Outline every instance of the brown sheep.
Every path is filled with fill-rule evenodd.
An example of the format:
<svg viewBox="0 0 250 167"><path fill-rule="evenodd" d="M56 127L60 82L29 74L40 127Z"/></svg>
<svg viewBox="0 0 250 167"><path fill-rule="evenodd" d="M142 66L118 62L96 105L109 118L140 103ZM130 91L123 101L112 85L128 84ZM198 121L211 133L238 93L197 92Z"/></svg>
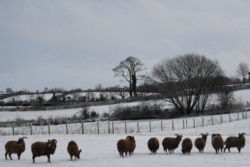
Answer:
<svg viewBox="0 0 250 167"><path fill-rule="evenodd" d="M162 143L164 151L166 151L166 154L168 150L170 154L174 153L174 149L176 149L179 145L179 144L182 139L182 135L176 134L176 138L171 137L167 137L163 139Z"/></svg>
<svg viewBox="0 0 250 167"><path fill-rule="evenodd" d="M19 138L17 141L11 140L13 141L8 141L5 145L5 151L6 149L5 157L7 161L7 155L9 155L9 158L12 160L11 154L14 153L16 153L18 157L18 160L20 160L21 153L22 154L25 150L25 144L24 139L26 139L26 137L21 137L23 138Z"/></svg>
<svg viewBox="0 0 250 167"><path fill-rule="evenodd" d="M36 142L31 145L31 150L33 155L32 160L33 158L33 163L35 163L35 158L39 156L47 156L49 164L51 162L50 157L51 154L52 156L55 152L57 145L57 140L55 139L51 139L53 140L49 140L46 142Z"/></svg>
<svg viewBox="0 0 250 167"><path fill-rule="evenodd" d="M220 134L212 134L212 145L215 150L215 153L218 154L219 152L220 150L222 154L222 152L224 143L223 139Z"/></svg>
<svg viewBox="0 0 250 167"><path fill-rule="evenodd" d="M127 136L126 139L132 142L131 149L130 148L131 154L133 154L136 147L136 143L134 137L132 136Z"/></svg>
<svg viewBox="0 0 250 167"><path fill-rule="evenodd" d="M117 148L120 156L123 157L124 157L124 152L127 157L127 153L129 153L130 157L132 153L134 148L135 148L135 140L133 136L129 136L127 137L125 138L127 139L120 139L117 143Z"/></svg>
<svg viewBox="0 0 250 167"><path fill-rule="evenodd" d="M72 141L69 142L67 148L67 150L70 156L70 157L72 161L73 156L75 156L75 161L77 158L80 159L81 148L80 151L76 142L72 140Z"/></svg>
<svg viewBox="0 0 250 167"><path fill-rule="evenodd" d="M245 145L245 133L239 133L239 136L237 137L228 137L226 140L224 144L225 144L224 153L227 148L230 153L230 148L233 147L237 147L239 154L241 150L241 147L242 149Z"/></svg>
<svg viewBox="0 0 250 167"><path fill-rule="evenodd" d="M148 143L148 146L149 150L153 153L157 153L157 151L159 148L159 140L155 137L153 137L149 139L147 145Z"/></svg>
<svg viewBox="0 0 250 167"><path fill-rule="evenodd" d="M183 154L188 153L190 154L193 146L192 141L190 138L185 138L182 142L182 152Z"/></svg>
<svg viewBox="0 0 250 167"><path fill-rule="evenodd" d="M205 134L201 133L200 135L202 136L195 139L195 143L194 143L196 148L200 151L198 152L204 152L204 149L205 147L208 134L208 133Z"/></svg>

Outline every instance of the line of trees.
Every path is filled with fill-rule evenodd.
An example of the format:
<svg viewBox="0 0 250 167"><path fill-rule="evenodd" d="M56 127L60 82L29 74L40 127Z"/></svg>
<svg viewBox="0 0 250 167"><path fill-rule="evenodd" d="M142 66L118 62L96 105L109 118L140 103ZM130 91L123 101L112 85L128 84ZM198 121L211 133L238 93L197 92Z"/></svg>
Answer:
<svg viewBox="0 0 250 167"><path fill-rule="evenodd" d="M165 59L156 65L154 67L150 76L146 77L151 79L147 80L150 84L152 89L152 85L157 85L156 91L159 92L174 106L174 108L178 111L183 115L187 115L193 112L199 113L203 113L207 104L210 94L216 92L220 92L223 99L231 99L226 97L231 96L230 89L223 87L226 83L225 76L219 64L216 60L211 60L203 55L195 54L187 54L171 59ZM137 81L140 80L145 79L145 75L137 75L137 73L141 72L145 69L142 62L137 58L133 57L129 57L124 60L117 66L113 70L116 78L118 76L123 78L122 82L123 81L127 81L129 84L129 89L130 97L137 96L136 88ZM242 82L246 82L247 81L246 77L248 73L250 80L250 75L247 63L240 63L237 69L237 74L243 77ZM224 102L225 104L228 102Z"/></svg>

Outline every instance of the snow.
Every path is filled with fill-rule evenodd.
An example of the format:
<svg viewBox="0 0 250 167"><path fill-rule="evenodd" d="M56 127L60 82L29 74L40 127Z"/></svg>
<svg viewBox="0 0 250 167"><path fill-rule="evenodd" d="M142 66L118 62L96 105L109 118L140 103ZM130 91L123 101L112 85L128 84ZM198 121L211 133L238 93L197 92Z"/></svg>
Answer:
<svg viewBox="0 0 250 167"><path fill-rule="evenodd" d="M21 155L21 160L17 160L17 156L13 154L12 156L13 160L5 160L4 155L4 144L9 140L16 140L19 136L0 136L0 155L2 155L0 159L1 166L7 167L18 166L26 166L24 167L35 166L32 162L32 156L30 146L34 141L46 141L49 139L56 138L58 142L57 149L54 155L51 156L51 164L47 164L47 157L40 157L36 158L36 165L41 166L67 166L78 167L82 166L95 167L115 166L124 167L131 166L135 167L148 166L155 166L159 167L164 166L174 166L178 167L185 166L189 167L198 166L225 166L229 167L240 166L250 166L250 142L249 138L250 130L250 119L243 119L238 121L210 126L201 127L176 130L171 130L160 132L120 134L88 134L80 135L82 134L66 135L62 134L44 135L29 135L26 140L26 151ZM183 155L181 152L181 143L177 149L176 149L174 154L166 154L163 150L161 144L157 154L151 154L147 147L147 142L149 138L154 136L158 138L160 142L162 141L165 136L173 136L177 133L183 135L183 139L189 136L193 142L200 133L209 133L210 135L208 138L204 153L199 153L197 149L193 148L190 155ZM221 133L224 139L229 136L238 134L240 132L246 132L246 145L239 154L236 148L231 148L231 153L228 152L216 155L214 150L211 145L211 133ZM136 142L136 148L134 153L131 157L121 158L118 153L116 146L117 141L122 138L124 138L128 135L132 135L135 136ZM82 151L80 160L76 160L71 161L66 149L67 147L67 143L71 140L75 140L78 144Z"/></svg>
<svg viewBox="0 0 250 167"><path fill-rule="evenodd" d="M25 167L34 166L36 165L41 167L50 166L58 167L63 166L80 167L84 166L91 167L104 167L108 166L113 167L129 167L142 167L152 166L163 167L170 166L181 167L210 166L217 167L225 166L229 167L242 166L250 166L250 142L249 138L250 130L250 120L248 116L248 119L241 119L237 121L228 122L226 121L222 124L218 124L211 126L202 126L194 128L176 128L176 130L166 129L163 131L155 131L149 132L140 131L140 133L136 133L134 132L126 134L120 129L120 133L110 134L72 134L66 135L65 133L46 135L26 135L26 151L21 155L21 160L17 160L17 157L14 153L12 156L13 160L5 160L4 153L5 153L4 146L8 140L15 140L23 136L0 136L0 162L1 166L8 167L18 166ZM157 154L151 154L147 147L147 142L150 137L157 137L160 142L167 136L173 136L176 134L182 134L184 138L189 137L194 141L196 137L200 135L200 133L208 133L210 134L208 138L204 153L199 153L197 149L193 148L190 155L183 155L181 152L181 143L174 154L166 154L163 150L161 144ZM242 132L246 132L246 145L239 154L236 148L231 148L231 153L228 152L216 155L214 150L211 145L211 133L221 133L224 139L229 136L235 136ZM48 111L16 112L1 112L0 122L13 119L17 117L22 117L32 119L41 116L44 118L49 117L64 116L71 116L79 112L79 107L78 109ZM32 164L31 143L38 141L46 141L53 138L56 138L58 142L57 148L55 154L51 156L51 163L49 164L46 157L40 157L36 158L36 164ZM116 146L117 141L122 138L124 138L128 135L132 135L135 136L136 144L136 148L134 153L131 157L121 158L118 153ZM71 161L66 149L67 145L70 140L75 140L82 151L80 160L76 160ZM237 91L234 96L239 100L246 102L250 101L250 90L246 91ZM90 108L94 110L100 112L109 112L110 108L110 104L106 106L101 106ZM223 116L223 120L228 120L228 115ZM61 128L58 126L54 126L54 128Z"/></svg>

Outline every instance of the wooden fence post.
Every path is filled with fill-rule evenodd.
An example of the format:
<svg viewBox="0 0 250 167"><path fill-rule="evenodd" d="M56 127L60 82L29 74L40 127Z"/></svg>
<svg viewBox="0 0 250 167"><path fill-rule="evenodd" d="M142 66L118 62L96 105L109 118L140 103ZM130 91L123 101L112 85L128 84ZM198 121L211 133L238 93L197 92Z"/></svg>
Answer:
<svg viewBox="0 0 250 167"><path fill-rule="evenodd" d="M32 122L30 122L30 135L34 134L33 133L32 128Z"/></svg>
<svg viewBox="0 0 250 167"><path fill-rule="evenodd" d="M172 130L174 130L174 120L172 120Z"/></svg>
<svg viewBox="0 0 250 167"><path fill-rule="evenodd" d="M15 133L15 122L12 122L12 134L14 137Z"/></svg>
<svg viewBox="0 0 250 167"><path fill-rule="evenodd" d="M183 129L185 129L185 120L183 118Z"/></svg>
<svg viewBox="0 0 250 167"><path fill-rule="evenodd" d="M114 122L112 122L112 132L114 135Z"/></svg>
<svg viewBox="0 0 250 167"><path fill-rule="evenodd" d="M195 118L193 118L193 128L195 128L196 127L195 122Z"/></svg>
<svg viewBox="0 0 250 167"><path fill-rule="evenodd" d="M100 133L99 128L99 121L97 121L97 134L99 134Z"/></svg>
<svg viewBox="0 0 250 167"><path fill-rule="evenodd" d="M161 131L163 131L163 121L161 119Z"/></svg>
<svg viewBox="0 0 250 167"><path fill-rule="evenodd" d="M137 122L137 133L140 133L139 122Z"/></svg>
<svg viewBox="0 0 250 167"><path fill-rule="evenodd" d="M125 133L127 133L127 124L125 120Z"/></svg>
<svg viewBox="0 0 250 167"><path fill-rule="evenodd" d="M223 123L223 119L222 115L220 115L221 123L222 125Z"/></svg>
<svg viewBox="0 0 250 167"><path fill-rule="evenodd" d="M66 134L68 134L68 125L66 120Z"/></svg>
<svg viewBox="0 0 250 167"><path fill-rule="evenodd" d="M82 120L81 124L82 134L84 134L84 124Z"/></svg>
<svg viewBox="0 0 250 167"><path fill-rule="evenodd" d="M152 132L151 125L151 121L149 121L149 126L150 132Z"/></svg>
<svg viewBox="0 0 250 167"><path fill-rule="evenodd" d="M239 112L237 112L237 119L239 122Z"/></svg>
<svg viewBox="0 0 250 167"><path fill-rule="evenodd" d="M214 124L213 115L212 117L211 115L211 120L213 126Z"/></svg>
<svg viewBox="0 0 250 167"><path fill-rule="evenodd" d="M202 125L204 128L204 118L202 116Z"/></svg>
<svg viewBox="0 0 250 167"><path fill-rule="evenodd" d="M48 134L50 135L51 134L50 131L50 120L48 123Z"/></svg>

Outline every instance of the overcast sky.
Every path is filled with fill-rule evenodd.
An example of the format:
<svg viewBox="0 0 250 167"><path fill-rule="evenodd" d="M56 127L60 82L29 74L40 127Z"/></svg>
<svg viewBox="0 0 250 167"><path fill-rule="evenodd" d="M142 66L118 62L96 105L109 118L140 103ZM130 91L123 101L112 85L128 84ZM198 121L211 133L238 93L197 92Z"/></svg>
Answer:
<svg viewBox="0 0 250 167"><path fill-rule="evenodd" d="M144 73L150 73L153 67L165 58L171 58L188 53L195 53L203 55L213 60L217 60L227 76L235 76L237 67L240 62L250 63L250 0L244 0L128 0L42 0L38 1L30 0L0 0L0 91L4 91L9 87L15 91L24 89L32 91L38 90L42 91L45 87L50 88L63 88L67 90L78 88L84 89L93 88L100 84L104 87L123 85L119 78L115 78L112 69L129 56L134 56L141 60L147 69Z"/></svg>

